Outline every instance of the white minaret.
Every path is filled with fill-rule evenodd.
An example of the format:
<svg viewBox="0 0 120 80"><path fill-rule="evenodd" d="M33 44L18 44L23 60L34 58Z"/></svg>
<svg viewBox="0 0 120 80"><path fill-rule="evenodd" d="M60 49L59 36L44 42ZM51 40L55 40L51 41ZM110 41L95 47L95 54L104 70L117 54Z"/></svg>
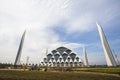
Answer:
<svg viewBox="0 0 120 80"><path fill-rule="evenodd" d="M98 29L99 33L102 45L104 52L106 60L108 66L116 66L116 63L113 55L108 42L103 31L102 27L97 23L96 22Z"/></svg>
<svg viewBox="0 0 120 80"><path fill-rule="evenodd" d="M27 66L29 62L29 56L27 56L26 63Z"/></svg>
<svg viewBox="0 0 120 80"><path fill-rule="evenodd" d="M20 60L22 52L23 45L25 36L26 30L25 30L22 36L21 40L17 54L15 61L14 66L20 65Z"/></svg>
<svg viewBox="0 0 120 80"><path fill-rule="evenodd" d="M83 47L84 59L84 65L88 67L89 67L89 65L87 55L85 47Z"/></svg>

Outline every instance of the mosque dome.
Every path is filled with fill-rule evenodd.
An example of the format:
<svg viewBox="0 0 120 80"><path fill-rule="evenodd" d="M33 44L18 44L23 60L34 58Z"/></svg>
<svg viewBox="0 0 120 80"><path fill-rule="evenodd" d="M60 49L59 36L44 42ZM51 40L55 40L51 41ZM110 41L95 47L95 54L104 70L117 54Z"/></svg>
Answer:
<svg viewBox="0 0 120 80"><path fill-rule="evenodd" d="M47 64L51 65L51 67L73 67L82 66L82 63L79 57L78 58L78 54L69 49L65 47L58 47L57 49L53 50L45 56L47 57L45 59L44 57L44 62ZM49 63L46 63L47 62Z"/></svg>

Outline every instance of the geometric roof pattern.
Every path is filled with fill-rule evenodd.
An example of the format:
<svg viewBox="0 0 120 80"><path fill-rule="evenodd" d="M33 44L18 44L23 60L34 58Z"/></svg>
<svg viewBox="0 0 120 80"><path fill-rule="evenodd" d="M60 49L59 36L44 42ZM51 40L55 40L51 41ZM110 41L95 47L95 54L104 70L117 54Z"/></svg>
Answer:
<svg viewBox="0 0 120 80"><path fill-rule="evenodd" d="M81 62L81 60L76 53L75 53L71 50L65 47L58 47L57 49L53 50L48 54L47 55L45 59L44 57L44 62Z"/></svg>

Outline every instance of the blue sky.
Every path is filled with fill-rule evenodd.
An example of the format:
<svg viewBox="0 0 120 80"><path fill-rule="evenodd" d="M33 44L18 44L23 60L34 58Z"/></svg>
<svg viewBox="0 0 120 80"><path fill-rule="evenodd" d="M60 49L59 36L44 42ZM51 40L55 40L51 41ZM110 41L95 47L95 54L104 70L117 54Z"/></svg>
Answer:
<svg viewBox="0 0 120 80"><path fill-rule="evenodd" d="M13 63L15 59L21 36L25 29L27 30L21 60L22 63L25 63L26 59L27 56L31 57L30 58L29 62L34 63L39 63L45 55L46 49L48 48L50 53L51 49L55 49L60 46L64 46L69 48L77 52L81 59L85 60L84 59L82 51L82 47L84 46L86 47L89 61L90 64L106 64L105 58L97 28L96 23L97 22L103 27L104 31L112 50L114 49L115 52L118 56L120 62L120 32L120 0L90 0L0 0L0 53L0 62L11 62Z"/></svg>

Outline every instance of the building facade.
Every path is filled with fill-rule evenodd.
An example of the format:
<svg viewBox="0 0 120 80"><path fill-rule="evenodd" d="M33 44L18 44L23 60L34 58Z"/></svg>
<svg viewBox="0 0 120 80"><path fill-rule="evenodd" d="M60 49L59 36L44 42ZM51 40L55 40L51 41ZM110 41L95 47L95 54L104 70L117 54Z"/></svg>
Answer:
<svg viewBox="0 0 120 80"><path fill-rule="evenodd" d="M78 56L77 53L76 53L69 49L65 47L60 47L55 50L53 50L48 54L47 54L43 61L42 63L41 61L42 66L55 67L79 67L83 66L83 62L81 60Z"/></svg>

